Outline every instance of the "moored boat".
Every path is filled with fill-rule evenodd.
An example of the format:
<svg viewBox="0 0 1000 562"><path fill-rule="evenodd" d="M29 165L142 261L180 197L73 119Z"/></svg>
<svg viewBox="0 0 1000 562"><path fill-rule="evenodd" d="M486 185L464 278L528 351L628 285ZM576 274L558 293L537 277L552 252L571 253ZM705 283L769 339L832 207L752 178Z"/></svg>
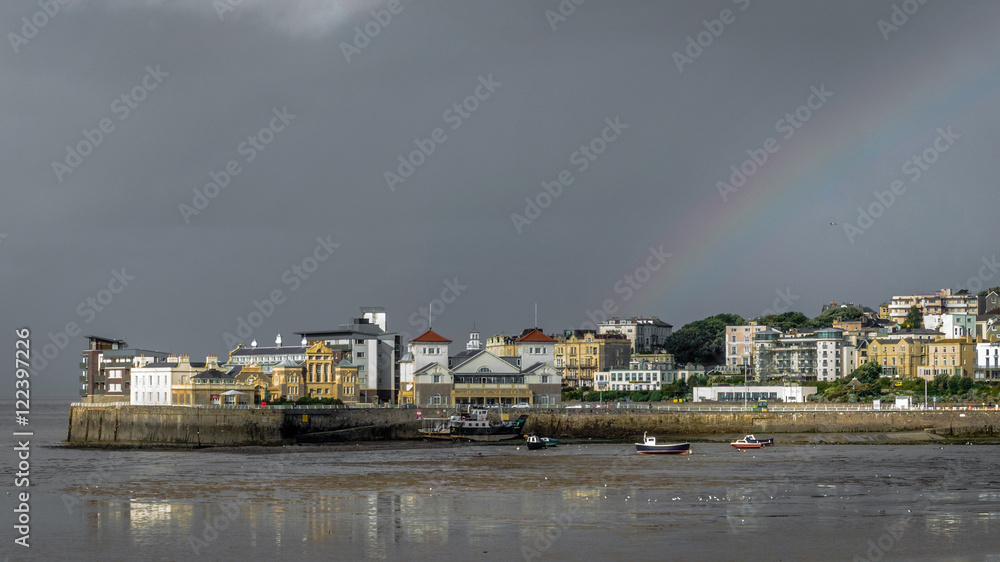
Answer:
<svg viewBox="0 0 1000 562"><path fill-rule="evenodd" d="M481 441L492 442L515 438L522 435L522 430L529 416L521 415L517 420L504 422L492 422L488 420L488 410L476 408L472 410L469 415L453 415L448 418L423 418L424 427L419 430L424 438L469 441Z"/></svg>
<svg viewBox="0 0 1000 562"><path fill-rule="evenodd" d="M547 447L554 447L558 445L560 440L556 439L547 437L541 437L540 439L544 442Z"/></svg>
<svg viewBox="0 0 1000 562"><path fill-rule="evenodd" d="M753 435L747 435L743 438L731 443L731 446L739 450L748 449L757 449L762 448L768 445L773 445L773 438L765 439L758 439Z"/></svg>
<svg viewBox="0 0 1000 562"><path fill-rule="evenodd" d="M526 439L527 448L530 450L535 450L542 449L546 448L546 444L542 439L535 435L529 435Z"/></svg>
<svg viewBox="0 0 1000 562"><path fill-rule="evenodd" d="M691 448L690 443L656 444L656 436L647 436L644 432L643 443L635 443L637 453L641 455L650 454L691 454Z"/></svg>

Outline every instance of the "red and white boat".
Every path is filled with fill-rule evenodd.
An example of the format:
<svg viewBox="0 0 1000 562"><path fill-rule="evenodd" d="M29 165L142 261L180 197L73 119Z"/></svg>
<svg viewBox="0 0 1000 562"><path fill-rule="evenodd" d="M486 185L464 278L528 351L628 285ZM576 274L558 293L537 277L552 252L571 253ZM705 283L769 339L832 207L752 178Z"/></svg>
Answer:
<svg viewBox="0 0 1000 562"><path fill-rule="evenodd" d="M763 440L759 440L753 435L747 435L743 438L731 443L733 447L739 450L750 449L757 449L762 448L768 445L773 445L773 438Z"/></svg>

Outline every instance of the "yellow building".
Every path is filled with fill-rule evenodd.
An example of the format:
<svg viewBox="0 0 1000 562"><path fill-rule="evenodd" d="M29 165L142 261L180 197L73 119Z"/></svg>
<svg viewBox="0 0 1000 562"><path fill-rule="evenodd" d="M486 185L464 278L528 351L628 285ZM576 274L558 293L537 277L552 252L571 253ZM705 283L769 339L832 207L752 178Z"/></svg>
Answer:
<svg viewBox="0 0 1000 562"><path fill-rule="evenodd" d="M599 371L607 371L615 368L626 367L630 362L631 344L627 337L621 334L596 334L591 331L574 330L558 337L555 344L555 365L564 385L572 387L594 387L594 374Z"/></svg>
<svg viewBox="0 0 1000 562"><path fill-rule="evenodd" d="M896 378L917 377L919 367L927 366L927 342L912 338L898 339L890 339L878 338L871 341L868 347L868 361L874 361L883 368L883 376Z"/></svg>
<svg viewBox="0 0 1000 562"><path fill-rule="evenodd" d="M505 334L494 336L487 339L485 350L498 357L510 357L519 356L518 347L516 342L520 336L509 336Z"/></svg>
<svg viewBox="0 0 1000 562"><path fill-rule="evenodd" d="M972 377L977 365L977 355L976 342L970 335L962 338L941 339L928 344L927 363L918 369L918 375L926 379L931 379L938 374L956 375Z"/></svg>

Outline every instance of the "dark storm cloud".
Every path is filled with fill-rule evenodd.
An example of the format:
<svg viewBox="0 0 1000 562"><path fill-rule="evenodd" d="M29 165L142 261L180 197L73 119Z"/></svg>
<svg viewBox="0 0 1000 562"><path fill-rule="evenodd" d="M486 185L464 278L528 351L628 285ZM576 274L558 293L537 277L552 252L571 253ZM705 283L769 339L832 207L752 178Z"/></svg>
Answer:
<svg viewBox="0 0 1000 562"><path fill-rule="evenodd" d="M9 3L0 8L7 43L0 57L5 79L0 89L5 204L0 209L0 269L8 328L31 326L37 346L60 341L69 321L83 333L125 338L135 346L201 355L227 353L224 336L277 289L286 297L251 336L265 343L296 330L333 328L357 314L358 306L386 306L391 329L415 333L425 325L423 310L451 284L466 287L434 318L435 329L459 342L474 323L486 335L529 327L539 304L539 323L549 332L580 325L609 298L623 314L655 314L676 325L722 311L759 315L787 288L796 296L795 308L814 315L825 300L853 300L874 306L894 294L963 284L992 251L988 232L997 116L995 5L886 2L557 2L295 2L237 2ZM899 175L903 163L948 125L964 136L853 244L832 222L848 223ZM716 186L770 136L782 140L774 125L824 83L835 95L727 202ZM51 360L36 384L39 393L73 395L82 337L76 335ZM627 298L615 290L661 245L670 258ZM300 270L320 237L339 245L311 271ZM605 127L616 119L626 125L611 141ZM551 189L565 170L571 178L553 198ZM535 215L525 200L543 201L552 200ZM512 214L536 216L519 230ZM402 174L408 175L390 189L386 174Z"/></svg>

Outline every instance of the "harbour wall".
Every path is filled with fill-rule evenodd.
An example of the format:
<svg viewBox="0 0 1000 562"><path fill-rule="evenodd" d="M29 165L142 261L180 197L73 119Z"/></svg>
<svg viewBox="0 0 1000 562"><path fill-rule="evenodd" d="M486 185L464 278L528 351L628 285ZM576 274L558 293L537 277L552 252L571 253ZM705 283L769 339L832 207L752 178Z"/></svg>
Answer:
<svg viewBox="0 0 1000 562"><path fill-rule="evenodd" d="M160 445L223 446L263 445L418 438L420 425L413 410L383 409L250 409L196 408L177 406L119 406L90 405L70 407L66 441L72 444L87 445Z"/></svg>
<svg viewBox="0 0 1000 562"><path fill-rule="evenodd" d="M91 405L70 407L67 442L79 445L148 445L215 446L268 445L419 438L420 423L414 409L251 409L195 408L175 406L115 406ZM657 410L528 410L529 418L524 432L557 437L621 440L636 438L646 432L659 436L680 435L807 433L847 433L931 431L942 436L1000 436L1000 411L895 411L667 412Z"/></svg>
<svg viewBox="0 0 1000 562"><path fill-rule="evenodd" d="M544 435L607 439L630 439L647 432L657 435L681 435L803 433L847 433L928 431L947 436L991 436L1000 434L1000 411L848 411L754 412L664 412L655 410L599 411L588 412L545 411L530 414L526 430Z"/></svg>

